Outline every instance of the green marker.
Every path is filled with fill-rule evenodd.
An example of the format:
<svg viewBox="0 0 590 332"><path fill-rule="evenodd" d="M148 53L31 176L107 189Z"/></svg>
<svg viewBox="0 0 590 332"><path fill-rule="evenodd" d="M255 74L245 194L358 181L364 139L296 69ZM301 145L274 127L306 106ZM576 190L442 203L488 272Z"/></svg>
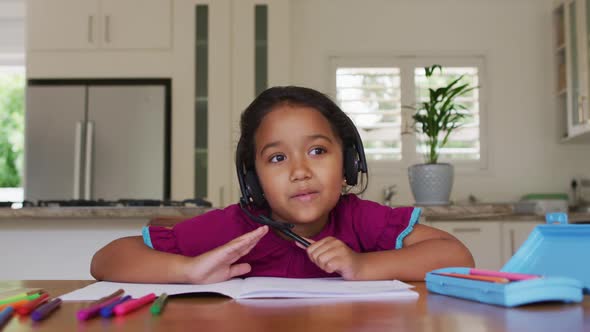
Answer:
<svg viewBox="0 0 590 332"><path fill-rule="evenodd" d="M159 315L163 310L168 296L166 293L162 293L150 308L150 312L155 316L155 315Z"/></svg>
<svg viewBox="0 0 590 332"><path fill-rule="evenodd" d="M0 305L4 305L12 303L23 300L33 300L40 297L40 294L38 293L28 295L25 293L23 294L18 294L14 296L0 300Z"/></svg>

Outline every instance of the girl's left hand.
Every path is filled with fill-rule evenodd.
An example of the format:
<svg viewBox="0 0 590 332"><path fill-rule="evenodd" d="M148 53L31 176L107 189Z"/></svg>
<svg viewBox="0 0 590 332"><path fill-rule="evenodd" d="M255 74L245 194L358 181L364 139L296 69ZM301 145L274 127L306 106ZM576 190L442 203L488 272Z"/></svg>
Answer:
<svg viewBox="0 0 590 332"><path fill-rule="evenodd" d="M306 248L297 242L295 243L301 248L306 250L311 261L327 273L338 273L346 280L356 280L359 278L361 263L361 259L360 254L352 250L343 242L333 237L328 237L316 242L309 239L305 239L312 244Z"/></svg>

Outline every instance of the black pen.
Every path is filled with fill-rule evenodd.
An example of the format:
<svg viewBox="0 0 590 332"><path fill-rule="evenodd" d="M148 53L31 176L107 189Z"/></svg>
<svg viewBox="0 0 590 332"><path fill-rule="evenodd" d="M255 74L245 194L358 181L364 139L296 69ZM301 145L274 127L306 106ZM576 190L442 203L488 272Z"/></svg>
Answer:
<svg viewBox="0 0 590 332"><path fill-rule="evenodd" d="M275 229L279 231L288 237L299 243L305 247L309 247L310 243L302 237L290 230L295 226L293 224L278 222L266 216L262 215L256 216L249 212L244 201L242 199L240 202L240 207L245 214L252 220L260 224L266 225Z"/></svg>
<svg viewBox="0 0 590 332"><path fill-rule="evenodd" d="M290 238L294 240L307 248L308 247L310 246L310 243L302 237L295 233L290 230L291 229L285 228L287 229L279 229L281 232Z"/></svg>
<svg viewBox="0 0 590 332"><path fill-rule="evenodd" d="M307 248L310 246L310 243L302 237L292 231L291 228L295 225L291 224L281 223L273 220L263 215L257 217L263 222L261 222L280 231L282 233L288 237L299 243Z"/></svg>

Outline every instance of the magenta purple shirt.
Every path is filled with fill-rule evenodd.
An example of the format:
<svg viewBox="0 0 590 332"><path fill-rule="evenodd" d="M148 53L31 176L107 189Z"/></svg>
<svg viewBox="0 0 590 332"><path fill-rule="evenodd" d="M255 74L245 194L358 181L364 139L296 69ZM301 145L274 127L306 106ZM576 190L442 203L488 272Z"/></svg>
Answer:
<svg viewBox="0 0 590 332"><path fill-rule="evenodd" d="M402 247L403 239L412 231L420 216L420 208L406 207L393 208L381 205L372 201L360 199L355 195L350 194L342 196L330 214L328 222L322 231L311 239L317 241L330 235L344 242L353 250L360 253L398 249ZM235 204L222 209L210 211L177 224L172 228L156 226L144 227L143 232L144 243L155 250L189 256L196 256L220 246L243 234L262 226L251 220L241 209L239 205ZM285 240L270 230L248 254L235 263L248 262L253 269L243 277L262 276L302 278L338 276L324 272L309 259L305 251L296 245L293 241Z"/></svg>

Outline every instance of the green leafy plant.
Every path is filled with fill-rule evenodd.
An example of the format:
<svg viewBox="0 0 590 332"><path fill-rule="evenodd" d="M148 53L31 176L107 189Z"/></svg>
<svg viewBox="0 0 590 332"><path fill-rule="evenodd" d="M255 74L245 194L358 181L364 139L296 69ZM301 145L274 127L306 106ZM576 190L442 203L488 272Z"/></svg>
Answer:
<svg viewBox="0 0 590 332"><path fill-rule="evenodd" d="M476 88L469 85L460 83L464 76L463 74L446 85L436 88L429 88L429 99L414 106L403 106L414 110L412 117L414 121L414 130L425 135L427 150L425 157L426 163L433 164L438 162L440 149L446 145L450 134L464 123L464 118L466 114L461 112L461 110L467 110L465 106L456 102L456 98L462 96ZM426 79L430 79L437 67L442 75L442 66L436 64L425 68Z"/></svg>
<svg viewBox="0 0 590 332"><path fill-rule="evenodd" d="M10 73L4 74L0 73L0 187L17 187L21 185L23 151L24 115L24 75Z"/></svg>

